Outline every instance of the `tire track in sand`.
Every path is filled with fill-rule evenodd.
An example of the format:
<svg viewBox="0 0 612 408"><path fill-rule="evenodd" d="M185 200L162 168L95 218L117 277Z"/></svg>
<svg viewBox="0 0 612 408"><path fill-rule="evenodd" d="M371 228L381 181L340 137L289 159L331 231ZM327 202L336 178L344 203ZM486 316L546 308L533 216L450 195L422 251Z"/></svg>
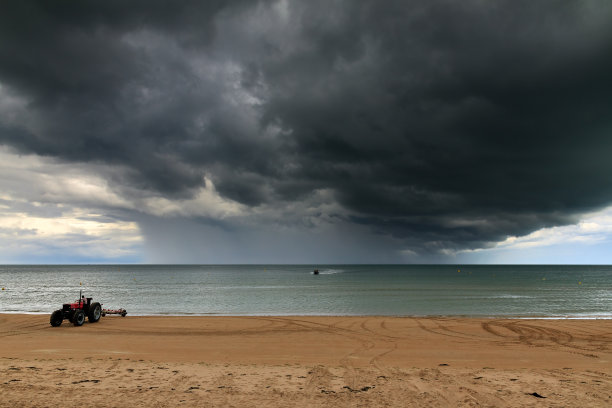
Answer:
<svg viewBox="0 0 612 408"><path fill-rule="evenodd" d="M342 326L342 324L347 322L341 319L328 324L310 321L305 319L280 317L270 319L290 322L292 325L326 333L335 336L339 336L349 340L355 343L355 348L339 358L338 361L339 366L344 370L343 379L344 383L352 389L357 389L369 384L360 384L366 380L361 376L359 367L364 363L382 375L386 375L388 370L380 361L381 358L397 349L397 337L389 336L369 327L368 323L370 319L365 319L358 323L353 319L347 320L350 324L348 328ZM373 355L372 351L379 348L383 350ZM378 325L385 330L388 330L382 323ZM354 328L357 324L359 329Z"/></svg>
<svg viewBox="0 0 612 408"><path fill-rule="evenodd" d="M590 343L588 338L575 339L569 332L523 321L496 321L484 322L480 325L485 331L498 337L508 340L513 340L526 345L540 347L554 347L562 349L570 349L567 351L581 354L588 357L600 357L592 352L602 351L601 341L603 340L599 336L597 346L594 346ZM576 344L579 340L587 345ZM508 334L502 334L505 330Z"/></svg>
<svg viewBox="0 0 612 408"><path fill-rule="evenodd" d="M51 326L47 324L38 322L37 315L21 315L17 321L12 321L8 324L8 319L0 318L0 337L18 336L19 335L36 332L47 328L51 329Z"/></svg>

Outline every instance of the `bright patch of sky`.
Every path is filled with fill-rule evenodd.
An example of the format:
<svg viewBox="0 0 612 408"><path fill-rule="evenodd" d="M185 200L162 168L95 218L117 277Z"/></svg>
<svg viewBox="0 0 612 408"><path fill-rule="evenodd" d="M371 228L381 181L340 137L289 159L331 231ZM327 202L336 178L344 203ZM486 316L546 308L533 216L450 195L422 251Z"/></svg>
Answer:
<svg viewBox="0 0 612 408"><path fill-rule="evenodd" d="M531 263L546 264L608 264L612 245L612 206L599 211L585 214L577 224L541 229L520 237L511 236L489 248L462 251L456 254L456 259L466 263L493 263L512 264L516 263L527 264Z"/></svg>
<svg viewBox="0 0 612 408"><path fill-rule="evenodd" d="M79 171L75 166L62 165L34 155L19 156L3 148L0 151L0 190L0 263L62 263L85 262L137 262L141 260L143 240L137 223L114 216L104 209L126 205L125 201L108 189L107 184L97 176Z"/></svg>

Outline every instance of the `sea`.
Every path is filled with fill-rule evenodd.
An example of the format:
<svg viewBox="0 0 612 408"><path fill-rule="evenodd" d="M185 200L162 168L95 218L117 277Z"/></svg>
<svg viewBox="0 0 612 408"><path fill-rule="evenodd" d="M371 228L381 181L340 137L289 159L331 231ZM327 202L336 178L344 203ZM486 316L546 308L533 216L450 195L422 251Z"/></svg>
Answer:
<svg viewBox="0 0 612 408"><path fill-rule="evenodd" d="M21 313L46 314L79 297L80 293L101 303L108 309L125 308L130 315L217 315L234 316L257 315L332 315L437 316L612 319L612 266L589 265L0 265L0 313Z"/></svg>

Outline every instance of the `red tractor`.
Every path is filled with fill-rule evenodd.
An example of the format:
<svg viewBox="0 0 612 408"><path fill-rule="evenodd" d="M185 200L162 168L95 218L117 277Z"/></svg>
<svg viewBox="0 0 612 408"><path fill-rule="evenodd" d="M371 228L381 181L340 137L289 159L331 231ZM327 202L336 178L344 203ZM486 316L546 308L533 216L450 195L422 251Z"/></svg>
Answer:
<svg viewBox="0 0 612 408"><path fill-rule="evenodd" d="M73 303L69 303L63 304L63 308L55 311L51 314L50 321L51 326L56 327L61 325L63 320L67 319L76 326L80 326L83 325L86 315L90 323L98 322L102 314L101 304L97 302L92 302L92 298L86 298L80 293L79 299Z"/></svg>

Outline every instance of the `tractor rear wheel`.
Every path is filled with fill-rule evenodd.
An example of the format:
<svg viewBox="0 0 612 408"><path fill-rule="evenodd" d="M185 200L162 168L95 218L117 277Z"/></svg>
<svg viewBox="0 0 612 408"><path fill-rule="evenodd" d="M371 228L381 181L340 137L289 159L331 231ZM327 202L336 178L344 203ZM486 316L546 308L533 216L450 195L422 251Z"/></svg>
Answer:
<svg viewBox="0 0 612 408"><path fill-rule="evenodd" d="M90 323L94 323L98 321L99 321L100 317L101 317L102 311L100 303L96 302L95 302L90 305L90 306L88 314L88 319Z"/></svg>
<svg viewBox="0 0 612 408"><path fill-rule="evenodd" d="M56 327L60 326L62 324L63 318L63 314L62 310L56 310L51 314L50 321L51 326Z"/></svg>
<svg viewBox="0 0 612 408"><path fill-rule="evenodd" d="M78 309L74 312L72 319L75 326L82 326L85 320L85 315L83 311L84 310Z"/></svg>

